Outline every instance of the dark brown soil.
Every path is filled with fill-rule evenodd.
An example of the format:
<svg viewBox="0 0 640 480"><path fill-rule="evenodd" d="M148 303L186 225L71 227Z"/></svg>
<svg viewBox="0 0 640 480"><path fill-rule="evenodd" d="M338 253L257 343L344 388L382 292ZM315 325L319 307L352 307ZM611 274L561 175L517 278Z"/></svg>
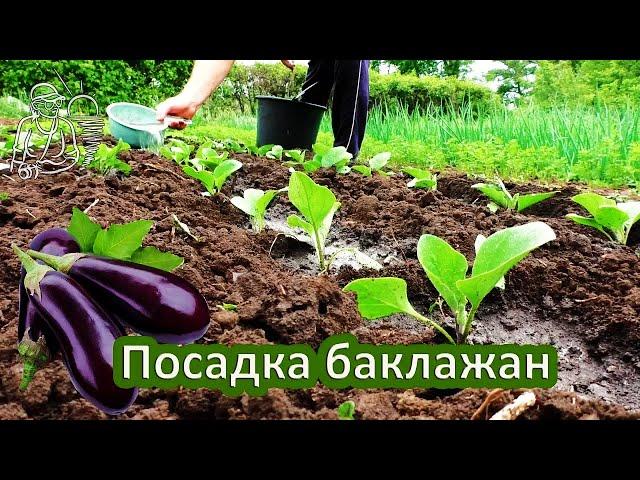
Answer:
<svg viewBox="0 0 640 480"><path fill-rule="evenodd" d="M21 369L16 350L18 261L9 248L12 241L24 246L38 233L53 226L67 226L73 205L84 209L97 199L89 214L103 224L146 218L156 222L146 243L185 257L185 264L177 273L193 282L211 306L211 324L203 343L308 343L315 346L329 335L350 330L364 343L408 343L440 341L428 327L399 315L370 323L360 318L353 298L340 290L350 279L370 275L400 276L408 280L410 300L424 311L438 298L416 259L415 244L423 232L441 236L472 260L475 236L534 220L546 221L556 232L558 239L535 252L509 273L505 292L492 292L480 311L472 342L555 343L561 357L558 388L536 392L537 404L520 418L532 419L619 419L640 417L640 314L640 260L636 252L640 235L635 231L628 248L610 243L595 232L564 219L565 213L579 211L569 200L578 188L567 185L557 197L530 210L527 215L505 212L490 214L476 191L468 189L474 180L453 173L441 177L437 193L408 189L403 176L365 178L356 173L342 177L328 170L315 174L315 180L332 188L342 205L335 219L330 243L356 246L385 265L381 272L371 272L346 265L327 276L317 276L309 247L268 230L257 236L249 230L247 218L229 202L229 197L247 188L279 188L287 184L289 173L276 161L235 154L245 165L215 198L202 197L199 183L183 176L177 166L148 152L130 151L121 156L134 168L129 178L113 175L103 177L78 170L22 182L0 177L0 189L11 197L0 205L0 419L85 419L108 418L76 393L59 358L39 371L26 394L17 390ZM355 400L358 419L470 419L489 392L472 388L456 392L432 390L331 390L320 386L306 391L273 390L261 398L228 398L215 391L179 389L171 390L143 389L133 407L119 418L146 419L211 418L254 419L336 419L336 406L348 399ZM292 209L283 195L275 201L268 219L276 225ZM489 416L514 398L518 391L507 391L493 401L486 412ZM172 229L172 213L189 226L200 242ZM223 312L215 307L223 302L238 304L238 313ZM534 185L509 185L519 191L533 189ZM436 310L435 314L448 323L451 319Z"/></svg>

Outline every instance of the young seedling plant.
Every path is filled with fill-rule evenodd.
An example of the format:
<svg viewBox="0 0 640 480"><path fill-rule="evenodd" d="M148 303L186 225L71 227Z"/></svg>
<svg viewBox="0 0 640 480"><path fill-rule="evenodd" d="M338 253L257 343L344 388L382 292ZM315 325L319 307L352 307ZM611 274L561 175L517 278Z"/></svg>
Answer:
<svg viewBox="0 0 640 480"><path fill-rule="evenodd" d="M292 159L282 163L286 166L292 167L301 166L304 168L305 158L305 150L300 150L293 149L291 150L285 150L284 153L285 157Z"/></svg>
<svg viewBox="0 0 640 480"><path fill-rule="evenodd" d="M354 420L354 416L356 408L356 403L350 400L342 403L337 409L338 420Z"/></svg>
<svg viewBox="0 0 640 480"><path fill-rule="evenodd" d="M527 224L500 230L487 238L481 237L476 242L476 256L472 269L471 276L467 277L468 264L464 255L437 236L425 234L420 237L417 250L418 259L429 279L455 316L456 324L455 328L457 343L464 343L469 334L477 311L481 303L488 293L503 282L505 274L522 260L533 250L556 238L555 234L549 226L541 222L532 222ZM433 327L446 337L449 342L455 343L452 337L435 321L418 313L410 303L407 297L407 285L403 279L391 277L357 279L345 286L343 290L356 293L360 313L366 319L376 319L399 313L405 313Z"/></svg>
<svg viewBox="0 0 640 480"><path fill-rule="evenodd" d="M425 170L413 167L406 167L402 169L402 172L408 174L414 178L406 184L410 188L417 188L431 190L437 190L437 175Z"/></svg>
<svg viewBox="0 0 640 480"><path fill-rule="evenodd" d="M507 190L502 180L497 179L496 184L482 183L475 184L470 187L478 190L488 197L491 201L488 205L489 210L494 213L500 208L520 212L555 195L558 191L539 193L521 195L517 193L513 195Z"/></svg>
<svg viewBox="0 0 640 480"><path fill-rule="evenodd" d="M213 142L209 141L202 144L198 149L196 153L195 158L191 160L187 159L183 164L185 166L189 164L198 170L203 170L205 169L214 170L217 166L228 158L228 152L218 153L216 149L213 146Z"/></svg>
<svg viewBox="0 0 640 480"><path fill-rule="evenodd" d="M194 147L181 140L177 139L170 139L172 140L160 148L159 152L162 156L175 162L179 165L184 166L189 164L191 154Z"/></svg>
<svg viewBox="0 0 640 480"><path fill-rule="evenodd" d="M302 164L305 171L311 173L321 168L335 168L338 174L345 174L351 172L351 167L348 165L353 156L351 153L347 152L346 148L341 146L330 148L320 144L314 144L313 147L314 156L312 160L306 161Z"/></svg>
<svg viewBox="0 0 640 480"><path fill-rule="evenodd" d="M203 184L207 191L202 195L209 196L213 196L219 193L228 177L233 173L241 168L242 168L242 163L236 160L229 159L222 162L211 171L206 169L198 170L191 166L184 166L183 169L184 173L195 179L199 180Z"/></svg>
<svg viewBox="0 0 640 480"><path fill-rule="evenodd" d="M633 225L640 220L640 202L636 201L621 202L617 203L613 200L594 193L583 193L572 197L572 200L580 205L588 211L592 216L588 217L574 214L568 214L567 217L579 224L589 226L594 228L606 235L610 240L615 241L623 245L627 244L629 234Z"/></svg>
<svg viewBox="0 0 640 480"><path fill-rule="evenodd" d="M119 140L117 144L113 147L109 147L105 144L100 144L94 155L94 159L87 166L88 169L94 170L103 175L105 175L112 171L119 171L126 175L128 175L131 171L131 166L118 158L119 153L130 150L130 145L122 140Z"/></svg>
<svg viewBox="0 0 640 480"><path fill-rule="evenodd" d="M327 267L325 255L325 244L335 212L339 209L340 205L332 191L328 188L317 184L303 172L295 172L291 174L288 189L288 198L301 215L290 215L287 219L288 225L293 228L300 228L312 238L321 272L326 271Z"/></svg>
<svg viewBox="0 0 640 480"><path fill-rule="evenodd" d="M231 203L249 216L253 230L257 233L261 232L265 226L265 214L268 207L271 202L279 193L287 191L287 188L276 190L269 190L265 191L258 189L248 189L243 192L243 197L235 196L231 198Z"/></svg>
<svg viewBox="0 0 640 480"><path fill-rule="evenodd" d="M370 177L374 172L384 176L393 175L394 172L382 170L387 164L391 156L391 152L381 152L372 158L368 160L368 165L354 165L351 169L358 172L365 176Z"/></svg>

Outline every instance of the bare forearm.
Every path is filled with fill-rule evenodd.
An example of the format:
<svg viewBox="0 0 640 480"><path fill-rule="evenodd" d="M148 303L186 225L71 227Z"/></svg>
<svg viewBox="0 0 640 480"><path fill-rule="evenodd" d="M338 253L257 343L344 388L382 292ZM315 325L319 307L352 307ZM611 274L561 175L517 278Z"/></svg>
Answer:
<svg viewBox="0 0 640 480"><path fill-rule="evenodd" d="M195 60L191 76L184 88L182 93L189 96L198 106L205 102L212 92L218 88L229 72L234 62L233 60Z"/></svg>

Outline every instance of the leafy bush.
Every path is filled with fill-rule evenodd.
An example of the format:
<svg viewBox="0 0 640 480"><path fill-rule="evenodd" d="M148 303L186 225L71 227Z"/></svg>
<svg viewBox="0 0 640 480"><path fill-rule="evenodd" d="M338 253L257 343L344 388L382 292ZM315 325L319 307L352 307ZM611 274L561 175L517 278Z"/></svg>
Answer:
<svg viewBox="0 0 640 480"><path fill-rule="evenodd" d="M80 81L84 92L93 96L103 111L108 104L120 101L128 101L149 105L153 105L165 98L176 94L186 82L191 72L192 62L184 60L61 60L5 60L0 63L0 94L25 98L36 83L49 82L56 86L59 92L67 92L55 73L56 72L63 78L73 93L80 93Z"/></svg>
<svg viewBox="0 0 640 480"><path fill-rule="evenodd" d="M488 109L499 104L499 98L486 86L473 82L450 77L443 78L428 76L418 77L411 74L400 74L382 75L371 71L370 80L370 98L372 103L376 105L387 106L398 103L406 106L410 112L417 107L423 108L434 107L439 109L457 111L469 106L476 112Z"/></svg>

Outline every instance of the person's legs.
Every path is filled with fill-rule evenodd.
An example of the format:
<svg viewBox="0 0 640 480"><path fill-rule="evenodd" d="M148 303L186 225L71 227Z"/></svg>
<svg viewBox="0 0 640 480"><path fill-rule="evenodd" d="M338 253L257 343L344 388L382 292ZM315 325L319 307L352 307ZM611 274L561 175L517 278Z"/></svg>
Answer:
<svg viewBox="0 0 640 480"><path fill-rule="evenodd" d="M369 97L369 60L335 60L335 84L332 103L332 126L335 140L333 146L344 146L355 158L360 150L364 136L367 118L367 113Z"/></svg>
<svg viewBox="0 0 640 480"><path fill-rule="evenodd" d="M302 101L323 106L327 106L332 88L334 83L334 60L309 60L307 75L304 83L301 88L301 92L307 89L299 99Z"/></svg>

